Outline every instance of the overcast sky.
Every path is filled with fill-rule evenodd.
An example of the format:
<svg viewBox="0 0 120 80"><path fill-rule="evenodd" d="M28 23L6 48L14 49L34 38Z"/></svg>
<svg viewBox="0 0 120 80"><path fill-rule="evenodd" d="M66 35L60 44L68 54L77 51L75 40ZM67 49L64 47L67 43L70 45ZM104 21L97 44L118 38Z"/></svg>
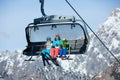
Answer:
<svg viewBox="0 0 120 80"><path fill-rule="evenodd" d="M6 50L8 50L13 51L17 49L24 49L27 44L26 42L25 33L25 28L29 23L33 22L33 19L36 18L41 17L40 7L39 0L0 0L0 52ZM120 0L69 0L75 8L85 20L91 27L94 31L96 31L99 25L103 23L114 9L120 7ZM65 1L66 0L45 0L45 13L48 15L75 15L76 17L76 14L74 14L73 10L69 7Z"/></svg>

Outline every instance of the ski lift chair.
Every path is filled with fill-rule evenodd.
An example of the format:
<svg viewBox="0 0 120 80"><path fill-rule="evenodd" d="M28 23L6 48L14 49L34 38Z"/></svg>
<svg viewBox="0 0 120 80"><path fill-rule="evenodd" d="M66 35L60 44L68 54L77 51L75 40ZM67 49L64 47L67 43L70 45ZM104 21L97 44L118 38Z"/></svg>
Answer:
<svg viewBox="0 0 120 80"><path fill-rule="evenodd" d="M46 37L49 36L51 36L51 40L54 41L54 38L56 34L59 34L61 38L62 40L62 38L66 38L69 42L70 43L69 46L68 54L81 54L85 53L88 43L88 34L86 29L83 23L83 26L81 22L80 24L79 21L75 20L75 17L73 16L62 16L50 15L52 16L43 17L35 19L34 18L34 23L30 23L26 28L25 30L26 34L26 39L28 44L26 49L23 52L24 55L31 56L35 56L39 55L39 52L41 52L46 41Z"/></svg>

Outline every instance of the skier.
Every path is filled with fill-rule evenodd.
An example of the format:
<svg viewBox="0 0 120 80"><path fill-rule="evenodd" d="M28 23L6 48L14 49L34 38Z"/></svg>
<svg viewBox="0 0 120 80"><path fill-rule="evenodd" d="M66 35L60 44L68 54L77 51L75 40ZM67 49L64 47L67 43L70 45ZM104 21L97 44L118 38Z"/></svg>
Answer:
<svg viewBox="0 0 120 80"><path fill-rule="evenodd" d="M59 54L61 55L59 56L63 58L64 57L66 57L67 51L69 48L69 43L67 39L63 38L63 39L60 43L61 49ZM65 56L63 56L63 55L64 55Z"/></svg>
<svg viewBox="0 0 120 80"><path fill-rule="evenodd" d="M55 41L53 41L53 46L52 46L50 54L53 59L57 59L60 49L60 44L61 40L59 35L56 35L55 37Z"/></svg>
<svg viewBox="0 0 120 80"><path fill-rule="evenodd" d="M45 67L45 59L46 61L49 65L50 65L48 61L49 58L50 60L50 50L52 45L51 38L49 35L46 39L47 41L45 44L45 48L43 48L43 50L41 52L42 57L44 65Z"/></svg>

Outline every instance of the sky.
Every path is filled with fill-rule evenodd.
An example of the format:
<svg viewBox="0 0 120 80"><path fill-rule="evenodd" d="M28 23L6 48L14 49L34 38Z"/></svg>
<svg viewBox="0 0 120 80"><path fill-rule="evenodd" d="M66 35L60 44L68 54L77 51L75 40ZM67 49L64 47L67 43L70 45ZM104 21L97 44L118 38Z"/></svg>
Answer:
<svg viewBox="0 0 120 80"><path fill-rule="evenodd" d="M27 44L25 34L25 28L29 23L33 22L33 19L38 18L42 16L40 11L40 7L39 0L0 0L0 52L6 50L13 51L17 49L22 49L22 50L26 48ZM101 23L102 24L110 15L112 11L116 8L120 8L120 0L68 0L78 12L82 17L89 25L95 32ZM44 10L45 8L45 13L48 15L73 15L77 17L75 18L79 18L77 16L64 0L45 0L45 5Z"/></svg>

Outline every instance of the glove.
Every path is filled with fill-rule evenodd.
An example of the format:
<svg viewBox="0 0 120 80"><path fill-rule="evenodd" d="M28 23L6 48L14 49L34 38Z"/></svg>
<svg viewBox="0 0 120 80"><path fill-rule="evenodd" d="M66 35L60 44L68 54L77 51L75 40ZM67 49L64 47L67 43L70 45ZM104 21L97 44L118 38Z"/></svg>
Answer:
<svg viewBox="0 0 120 80"><path fill-rule="evenodd" d="M60 44L60 48L62 48L62 44Z"/></svg>
<svg viewBox="0 0 120 80"><path fill-rule="evenodd" d="M58 46L58 44L55 45Z"/></svg>
<svg viewBox="0 0 120 80"><path fill-rule="evenodd" d="M46 47L44 46L40 47L43 49L46 49Z"/></svg>

